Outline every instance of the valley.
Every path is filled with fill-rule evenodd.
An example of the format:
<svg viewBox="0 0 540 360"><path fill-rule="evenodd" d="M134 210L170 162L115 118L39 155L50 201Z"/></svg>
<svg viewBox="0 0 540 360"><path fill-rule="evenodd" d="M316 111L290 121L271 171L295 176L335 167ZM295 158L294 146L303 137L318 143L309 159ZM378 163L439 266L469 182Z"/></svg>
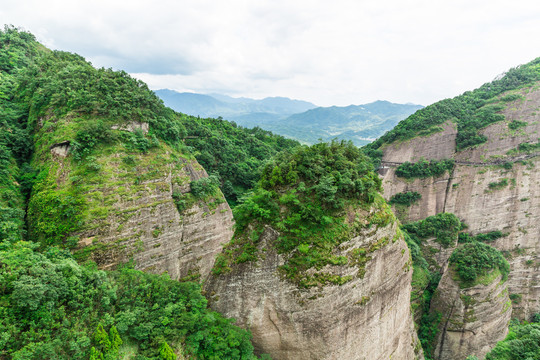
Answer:
<svg viewBox="0 0 540 360"><path fill-rule="evenodd" d="M261 100L190 96L184 100L196 112L198 104L210 101L214 110L191 115L170 108L143 82L122 71L95 67L78 54L48 49L27 32L6 25L0 36L0 359L131 359L135 360L222 359L464 359L531 359L539 357L540 303L540 252L538 240L540 217L539 133L540 129L540 58L512 69L493 81L459 96L424 107L380 101L360 106L321 108L309 103L274 97ZM274 125L265 127L247 128L259 121ZM260 119L239 111L266 113ZM273 126L285 131L279 135L271 132ZM309 136L292 135L313 129ZM225 113L225 103L237 113ZM375 139L366 146L360 139Z"/></svg>

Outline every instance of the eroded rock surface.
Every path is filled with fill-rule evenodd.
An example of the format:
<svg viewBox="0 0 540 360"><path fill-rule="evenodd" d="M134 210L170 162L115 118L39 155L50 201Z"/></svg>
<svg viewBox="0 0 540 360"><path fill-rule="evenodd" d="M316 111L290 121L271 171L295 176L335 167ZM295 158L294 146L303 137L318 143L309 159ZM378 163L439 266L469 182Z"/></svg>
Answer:
<svg viewBox="0 0 540 360"><path fill-rule="evenodd" d="M481 359L500 341L504 339L508 332L508 326L511 316L511 303L508 296L507 284L500 275L494 277L486 284L480 284L467 288L460 288L460 283L453 270L449 268L444 274L440 282L431 304L431 312L441 313L441 320L438 327L439 331L434 356L437 360L464 360L470 355L474 355Z"/></svg>
<svg viewBox="0 0 540 360"><path fill-rule="evenodd" d="M389 199L397 193L411 191L419 192L423 198L408 208L401 218L405 221L415 221L442 212L453 212L468 225L467 231L473 234L500 231L507 235L490 244L505 253L511 267L508 283L509 292L522 295L522 300L514 305L513 315L525 320L540 309L540 238L540 158L537 152L526 153L517 151L519 143L537 144L540 128L540 89L531 86L518 91L524 97L506 104L506 109L502 111L507 120L490 125L480 132L488 137L487 142L476 147L459 152L455 151L455 133L450 122L445 123L443 132L384 146L383 161L398 163L417 160L421 158L430 159L452 158L457 162L454 171L437 178L407 180L399 178L395 175L396 164L385 164L383 183L385 199ZM513 120L525 122L526 126L513 130L507 126ZM506 162L512 163L512 168L506 168L502 166ZM492 183L507 184L497 188Z"/></svg>
<svg viewBox="0 0 540 360"><path fill-rule="evenodd" d="M167 272L173 279L205 280L213 265L215 257L222 249L222 245L230 240L232 233L232 213L221 192L204 199L194 199L188 195L190 191L190 182L207 176L206 172L195 160L177 159L172 160L163 157L160 164L153 169L141 169L139 181L136 175L129 176L130 170L123 170L121 158L106 159L111 172L103 171L103 182L94 185L86 195L91 209L103 211L90 219L79 236L79 245L76 251L79 255L86 254L102 268L109 269L133 259L136 269L157 273ZM150 161L156 154L141 155L135 162ZM180 208L174 203L179 199L185 208Z"/></svg>
<svg viewBox="0 0 540 360"><path fill-rule="evenodd" d="M259 243L259 249L264 255L255 263L244 263L236 265L230 273L210 277L205 286L212 308L236 320L239 325L249 329L253 334L253 342L258 353L268 353L275 359L356 359L360 360L395 359L423 359L420 345L415 333L410 310L410 300L412 268L408 248L401 236L396 236L397 222L382 228L367 230L340 246L343 256L352 249L367 248L376 243L381 244L371 255L372 259L366 264L364 277L359 276L360 269L356 267L340 266L334 273L344 276L351 275L354 279L342 285L329 285L301 290L293 283L282 278L279 273L279 266L284 264L287 254L277 254L272 244L280 234L267 225Z"/></svg>

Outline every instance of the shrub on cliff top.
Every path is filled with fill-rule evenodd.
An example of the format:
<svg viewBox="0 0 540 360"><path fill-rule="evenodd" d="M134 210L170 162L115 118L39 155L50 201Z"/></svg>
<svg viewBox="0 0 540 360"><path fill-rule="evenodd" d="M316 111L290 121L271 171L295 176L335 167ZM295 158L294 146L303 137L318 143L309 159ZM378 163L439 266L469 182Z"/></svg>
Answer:
<svg viewBox="0 0 540 360"><path fill-rule="evenodd" d="M472 282L480 276L485 275L496 269L500 271L505 281L509 272L509 264L500 252L491 246L480 242L472 242L460 246L454 250L449 260L450 264L453 265L461 280L468 282Z"/></svg>
<svg viewBox="0 0 540 360"><path fill-rule="evenodd" d="M233 263L257 260L257 249L256 245L265 224L270 225L281 233L274 246L279 252L290 254L286 263L281 268L282 273L290 280L306 287L328 282L335 283L343 283L346 279L322 272L312 276L305 275L305 270L312 268L320 270L327 265L345 265L349 260L344 256L336 256L332 253L335 247L348 238L349 228L344 220L345 210L348 206L357 207L373 203L381 187L381 181L371 169L371 164L351 142L334 141L330 143L321 143L311 146L301 146L290 152L284 152L264 167L260 183L252 195L246 198L234 210L237 230L231 243L217 263L221 265L213 273L219 273ZM375 213L377 226L386 224L394 217L390 212L386 213L387 206L381 198L379 207L381 211Z"/></svg>

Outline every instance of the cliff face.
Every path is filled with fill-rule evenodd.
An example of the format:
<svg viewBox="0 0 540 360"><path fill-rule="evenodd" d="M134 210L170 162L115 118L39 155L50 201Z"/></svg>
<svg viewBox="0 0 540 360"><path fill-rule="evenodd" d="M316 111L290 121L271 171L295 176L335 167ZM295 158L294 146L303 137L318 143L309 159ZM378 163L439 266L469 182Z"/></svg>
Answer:
<svg viewBox="0 0 540 360"><path fill-rule="evenodd" d="M455 147L456 127L449 121L443 125L445 131L424 137L418 137L404 142L386 145L383 149L384 196L388 199L399 192L416 191L423 197L406 211L403 221L415 221L440 212L453 212L468 225L468 231L474 234L496 231L500 231L507 235L494 241L492 245L505 253L511 267L508 283L509 292L522 295L522 301L514 305L513 315L525 319L540 309L540 289L536 286L540 280L540 273L538 269L540 244L537 237L540 220L540 180L538 150L518 151L520 144L527 143L533 145L537 143L540 129L540 115L537 111L540 104L540 90L534 86L521 89L515 92L523 97L507 103L502 113L506 120L493 124L480 131L488 138L487 142L476 147L456 152ZM396 163L416 161L422 157L429 159L453 158L457 162L453 172L437 178L406 180L395 176ZM507 126L512 122L522 122L520 127L513 130ZM506 162L512 163L512 167L502 165Z"/></svg>
<svg viewBox="0 0 540 360"><path fill-rule="evenodd" d="M41 153L43 158L50 159L47 172L48 188L36 192L30 204L30 223L39 226L38 210L41 197L48 193L73 193L79 200L79 226L69 234L76 242L74 249L75 256L81 259L92 259L103 269L115 268L119 264L133 260L136 269L157 273L168 272L172 279L200 280L206 278L223 243L229 241L232 234L232 212L218 189L211 195L196 196L191 193L191 184L208 177L203 168L193 159L162 143L155 146L144 152L131 149L121 142L106 144L93 152L93 156L76 161L72 158L72 148L67 141L59 144L39 144L50 147L50 151ZM129 123L111 126L112 132L118 136L131 136L131 131L148 129L147 123L137 127Z"/></svg>
<svg viewBox="0 0 540 360"><path fill-rule="evenodd" d="M398 224L394 222L384 227L366 229L340 246L335 255L349 256L359 249L369 256L365 267L338 266L331 269L333 275L352 276L352 280L341 285L328 285L309 288L301 288L280 276L279 268L286 260L289 255L278 253L273 245L280 233L269 226L265 228L257 248L264 254L256 263L244 263L234 266L230 273L211 276L205 286L212 308L236 319L239 325L249 329L253 334L253 343L258 353L268 353L276 359L418 359L423 357L413 324L410 309L410 299L412 267L408 249L402 237L396 234Z"/></svg>
<svg viewBox="0 0 540 360"><path fill-rule="evenodd" d="M464 360L470 355L474 355L481 359L500 341L504 339L508 332L507 328L511 317L511 303L508 296L507 285L498 271L487 275L480 284L462 289L454 271L450 270L444 273L431 304L431 311L441 314L437 344L434 355L435 359L442 360Z"/></svg>

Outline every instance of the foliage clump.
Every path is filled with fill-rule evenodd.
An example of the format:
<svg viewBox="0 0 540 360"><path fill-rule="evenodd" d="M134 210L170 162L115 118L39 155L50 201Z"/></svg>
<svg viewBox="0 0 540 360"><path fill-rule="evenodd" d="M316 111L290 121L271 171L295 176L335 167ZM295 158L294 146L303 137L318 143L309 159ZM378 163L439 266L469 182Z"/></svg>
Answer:
<svg viewBox="0 0 540 360"><path fill-rule="evenodd" d="M453 170L455 162L451 159L439 160L432 160L428 161L424 159L422 159L414 163L406 162L398 166L396 170L396 176L401 177L408 179L413 178L420 178L437 177L443 175L446 171L450 172Z"/></svg>
<svg viewBox="0 0 540 360"><path fill-rule="evenodd" d="M458 217L451 213L440 213L438 214L419 221L403 225L403 228L419 245L423 239L433 238L444 247L448 247L454 244L457 240L459 231L462 230L462 224Z"/></svg>
<svg viewBox="0 0 540 360"><path fill-rule="evenodd" d="M486 355L485 360L507 360L536 359L540 358L540 323L537 321L531 323L525 322L521 324L514 322L510 327L507 337L502 341L501 341Z"/></svg>
<svg viewBox="0 0 540 360"><path fill-rule="evenodd" d="M255 186L260 177L261 169L265 162L280 151L293 148L300 145L297 141L288 139L281 136L275 135L258 127L247 129L230 122L220 119L205 118L205 119L185 115L181 115L181 119L186 131L187 136L185 140L186 145L193 149L197 160L207 171L219 177L221 189L231 207L235 206L243 195Z"/></svg>
<svg viewBox="0 0 540 360"><path fill-rule="evenodd" d="M530 153L536 151L538 151L540 148L540 141L536 142L538 143L522 143L518 145L518 151L521 152Z"/></svg>
<svg viewBox="0 0 540 360"><path fill-rule="evenodd" d="M476 241L487 243L485 242L492 242L500 238L508 235L508 233L504 233L498 230L495 231L493 231L486 233L480 233L476 235L471 235L467 233L463 232L459 234L459 237L458 242L461 243L468 243Z"/></svg>
<svg viewBox="0 0 540 360"><path fill-rule="evenodd" d="M488 188L491 190L498 190L508 186L508 179L504 178L499 181L495 182L491 182L488 184Z"/></svg>
<svg viewBox="0 0 540 360"><path fill-rule="evenodd" d="M17 92L19 75L19 69L31 63L32 59L39 51L37 43L33 35L6 25L0 32L0 241L5 240L14 242L22 239L26 233L24 223L24 203L29 194L32 184L33 171L27 163L33 148L29 131L26 126L27 108L18 98Z"/></svg>
<svg viewBox="0 0 540 360"><path fill-rule="evenodd" d="M508 128L512 130L516 130L520 128L525 127L529 124L525 121L513 120L508 124Z"/></svg>
<svg viewBox="0 0 540 360"><path fill-rule="evenodd" d="M0 246L0 276L2 280L0 288L0 358L27 359L80 359L99 358L116 359L122 351L122 343L137 343L137 359L149 359L170 358L170 346L165 348L164 343L182 345L187 355L200 359L255 359L249 333L233 325L231 321L207 308L207 301L201 294L199 284L173 281L166 275L153 275L127 268L111 272L100 271L90 265L84 266L77 264L68 252L50 246L44 253L35 252L33 244L20 242L11 246L4 242Z"/></svg>
<svg viewBox="0 0 540 360"><path fill-rule="evenodd" d="M406 192L398 193L392 196L389 201L389 204L397 204L399 205L410 206L415 203L421 198L421 194L417 192L411 191Z"/></svg>
<svg viewBox="0 0 540 360"><path fill-rule="evenodd" d="M494 270L499 270L505 281L510 269L507 261L499 251L491 246L480 242L473 242L461 245L455 249L450 257L449 262L455 269L460 279L466 284L473 283L479 277L485 275Z"/></svg>
<svg viewBox="0 0 540 360"><path fill-rule="evenodd" d="M219 179L214 175L209 175L211 176L200 178L202 179L195 180L190 183L191 193L194 197L198 199L216 195L218 191L219 187Z"/></svg>
<svg viewBox="0 0 540 360"><path fill-rule="evenodd" d="M312 268L320 270L327 265L346 265L349 261L346 257L333 255L333 250L341 243L349 238L351 227L345 223L346 208L370 207L380 195L381 181L371 169L370 163L351 142L335 141L331 143L320 143L310 147L302 146L281 154L265 166L259 184L252 194L234 209L237 229L234 237L227 249L218 259L213 273L225 271L231 264L257 260L257 243L265 225L270 225L281 234L274 245L278 252L289 254L288 261L279 269L285 277L303 287L309 287L329 282L339 284L345 280L341 277L321 272L308 276L305 271ZM394 219L392 213L380 198L380 209L374 214L373 219L377 226L385 225Z"/></svg>

